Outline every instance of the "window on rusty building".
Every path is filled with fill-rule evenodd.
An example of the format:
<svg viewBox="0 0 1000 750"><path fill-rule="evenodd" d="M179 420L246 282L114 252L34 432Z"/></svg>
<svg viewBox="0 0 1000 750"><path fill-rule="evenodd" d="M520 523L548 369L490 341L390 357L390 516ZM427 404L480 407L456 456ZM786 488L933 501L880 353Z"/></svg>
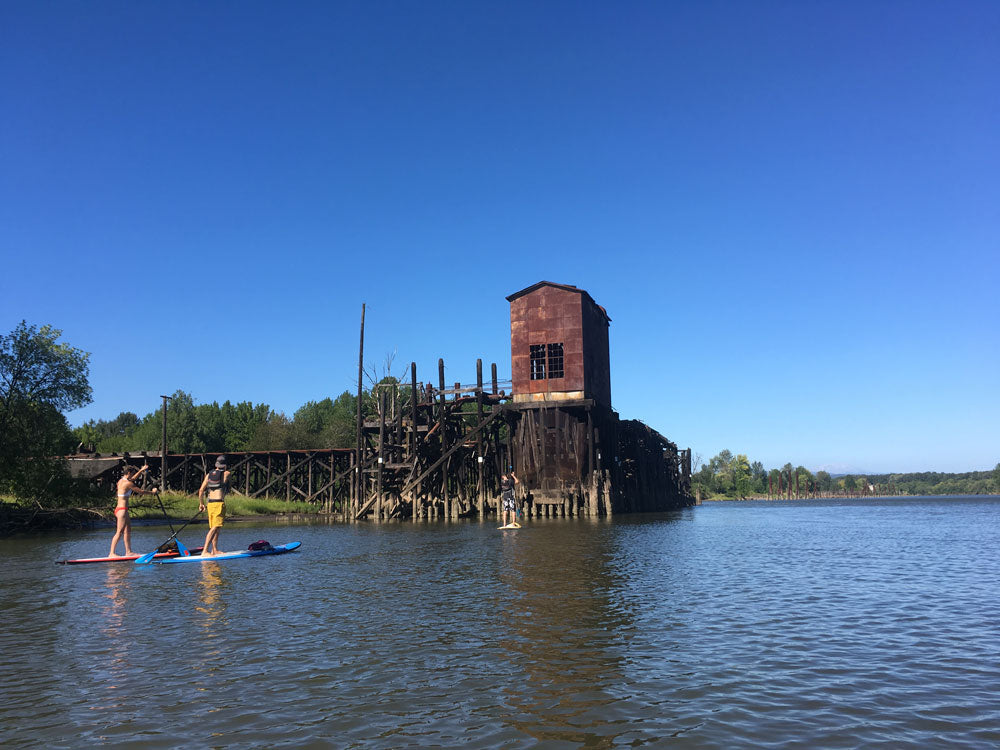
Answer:
<svg viewBox="0 0 1000 750"><path fill-rule="evenodd" d="M530 345L530 364L531 380L542 380L546 378L546 374L545 370L546 364L546 344Z"/></svg>
<svg viewBox="0 0 1000 750"><path fill-rule="evenodd" d="M547 345L548 353L548 379L563 378L564 372L563 343L551 343Z"/></svg>

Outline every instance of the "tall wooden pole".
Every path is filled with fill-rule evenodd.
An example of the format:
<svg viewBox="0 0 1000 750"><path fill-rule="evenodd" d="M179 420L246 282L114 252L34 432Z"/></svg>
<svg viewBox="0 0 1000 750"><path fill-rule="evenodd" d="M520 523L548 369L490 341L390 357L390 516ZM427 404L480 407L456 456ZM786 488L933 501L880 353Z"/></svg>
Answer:
<svg viewBox="0 0 1000 750"><path fill-rule="evenodd" d="M362 309L360 332L358 377L357 395L356 432L356 455L354 485L355 493L355 508L360 507L362 502L363 474L363 453L362 436L363 421L362 402L364 333L366 306L363 302Z"/></svg>
<svg viewBox="0 0 1000 750"><path fill-rule="evenodd" d="M160 489L161 493L166 491L167 463L167 403L172 397L164 395L160 395L163 400L162 425L161 456L161 468Z"/></svg>
<svg viewBox="0 0 1000 750"><path fill-rule="evenodd" d="M477 446L477 467L478 471L477 492L477 512L480 522L484 517L485 488L484 483L484 458L482 434L480 431L476 436ZM482 424L483 420L483 368L481 359L477 359L476 366L477 379L476 394L477 416L477 424Z"/></svg>
<svg viewBox="0 0 1000 750"><path fill-rule="evenodd" d="M444 392L445 388L445 368L443 358L439 358L438 366L439 372L439 384L440 404L438 417L439 425L439 433L441 452L443 456L447 451L448 447L445 430L446 396ZM444 517L450 518L450 503L448 495L448 468L449 464L445 463L442 467L442 497Z"/></svg>
<svg viewBox="0 0 1000 750"><path fill-rule="evenodd" d="M415 362L411 362L411 422L410 445L410 460L413 464L415 473L418 459L417 454L417 372ZM412 522L418 521L418 505L419 485L412 490Z"/></svg>
<svg viewBox="0 0 1000 750"><path fill-rule="evenodd" d="M381 521L385 509L383 499L383 474L385 451L386 407L386 393L384 387L379 392L379 437L377 462L376 489L375 520Z"/></svg>
<svg viewBox="0 0 1000 750"><path fill-rule="evenodd" d="M410 460L416 461L417 443L417 379L416 366L415 362L411 362L411 429L409 445Z"/></svg>

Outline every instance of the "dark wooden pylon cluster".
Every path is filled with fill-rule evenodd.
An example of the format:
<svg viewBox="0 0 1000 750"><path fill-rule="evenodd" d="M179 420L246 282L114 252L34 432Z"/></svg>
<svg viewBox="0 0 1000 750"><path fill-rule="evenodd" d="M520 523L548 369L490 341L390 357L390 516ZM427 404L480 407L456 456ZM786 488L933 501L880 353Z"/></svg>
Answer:
<svg viewBox="0 0 1000 750"><path fill-rule="evenodd" d="M349 515L351 519L430 518L455 518L473 515L481 517L495 507L499 478L509 456L507 410L504 403L511 397L499 388L496 365L492 365L491 384L485 387L481 360L477 360L476 384L445 386L443 359L438 362L438 385L418 383L416 363L410 363L410 384L384 383L374 386L372 396L376 401L375 418L365 420L360 431L360 440L356 454Z"/></svg>
<svg viewBox="0 0 1000 750"><path fill-rule="evenodd" d="M519 402L498 388L494 364L490 388L484 387L481 360L477 361L477 383L444 385L444 362L439 359L437 387L418 383L416 365L412 364L409 386L392 383L375 386L376 418L365 420L356 457L349 518L374 520L484 517L497 511L500 475L509 466L519 478L518 502L525 515L538 517L605 516L621 512L661 511L690 505L691 451L678 451L677 446L641 422L619 419L617 413L589 399Z"/></svg>
<svg viewBox="0 0 1000 750"><path fill-rule="evenodd" d="M511 403L513 439L511 443L514 468L526 490L525 513L536 517L603 516L627 512L649 512L675 509L691 504L690 488L691 462L690 450L678 451L677 446L641 422L632 420L620 420L617 414L590 399Z"/></svg>

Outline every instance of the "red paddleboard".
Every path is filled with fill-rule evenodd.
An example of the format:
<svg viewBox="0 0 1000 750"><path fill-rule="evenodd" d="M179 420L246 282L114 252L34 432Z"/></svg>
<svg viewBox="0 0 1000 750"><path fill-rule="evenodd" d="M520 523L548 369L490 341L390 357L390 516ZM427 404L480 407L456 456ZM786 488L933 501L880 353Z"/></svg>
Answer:
<svg viewBox="0 0 1000 750"><path fill-rule="evenodd" d="M142 556L139 554L133 554L124 556L91 558L69 559L61 561L55 561L59 564L64 564L71 565L78 564L101 563L131 562ZM170 558L180 556L178 552L167 552L163 553L157 553L153 558ZM197 548L189 550L191 554L200 554L202 548Z"/></svg>

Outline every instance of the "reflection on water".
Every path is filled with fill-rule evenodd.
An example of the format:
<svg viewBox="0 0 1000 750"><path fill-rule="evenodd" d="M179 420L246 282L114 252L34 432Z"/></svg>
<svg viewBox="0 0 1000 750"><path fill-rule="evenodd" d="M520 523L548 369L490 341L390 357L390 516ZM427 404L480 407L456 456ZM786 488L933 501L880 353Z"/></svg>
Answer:
<svg viewBox="0 0 1000 750"><path fill-rule="evenodd" d="M199 603L195 610L204 616L200 621L206 636L218 632L219 626L225 622L226 606L224 591L226 584L223 563L203 563L197 564L200 571L199 587Z"/></svg>
<svg viewBox="0 0 1000 750"><path fill-rule="evenodd" d="M136 668L129 663L129 652L130 640L125 629L125 623L129 602L129 565L125 564L104 565L104 591L98 609L99 614L100 630L106 640L109 657L106 663L107 674L103 682L107 691L118 691L128 670ZM123 700L124 696L112 693L106 697L111 701ZM104 708L113 708L117 705L113 703Z"/></svg>
<svg viewBox="0 0 1000 750"><path fill-rule="evenodd" d="M54 566L52 560L86 556L106 545L106 533L0 541L6 575L0 578L0 744L7 746L261 747L659 747L704 748L759 747L1000 747L1000 500L964 500L713 504L680 513L596 521L577 519L531 521L512 534L481 523L281 526L279 542L302 539L302 552L281 556L178 566ZM250 540L276 534L274 528L239 527L230 532ZM136 547L152 548L162 535L138 528Z"/></svg>
<svg viewBox="0 0 1000 750"><path fill-rule="evenodd" d="M216 680L224 669L226 656L227 596L228 587L225 570L225 563L208 563L191 563L198 569L199 577L196 584L198 596L194 620L198 627L199 634L193 647L200 657L196 663L195 677L202 692L210 692Z"/></svg>
<svg viewBox="0 0 1000 750"><path fill-rule="evenodd" d="M510 630L510 653L525 676L522 684L511 685L507 698L514 713L509 717L512 726L539 741L557 740L590 743L604 734L594 730L607 723L614 701L613 686L621 683L622 645L613 634L628 632L628 618L614 597L615 582L605 562L609 559L608 536L600 523L581 520L570 534L562 531L558 545L551 543L551 527L543 522L516 533L503 535L500 580L512 594L509 599L512 605L500 619L505 630Z"/></svg>

